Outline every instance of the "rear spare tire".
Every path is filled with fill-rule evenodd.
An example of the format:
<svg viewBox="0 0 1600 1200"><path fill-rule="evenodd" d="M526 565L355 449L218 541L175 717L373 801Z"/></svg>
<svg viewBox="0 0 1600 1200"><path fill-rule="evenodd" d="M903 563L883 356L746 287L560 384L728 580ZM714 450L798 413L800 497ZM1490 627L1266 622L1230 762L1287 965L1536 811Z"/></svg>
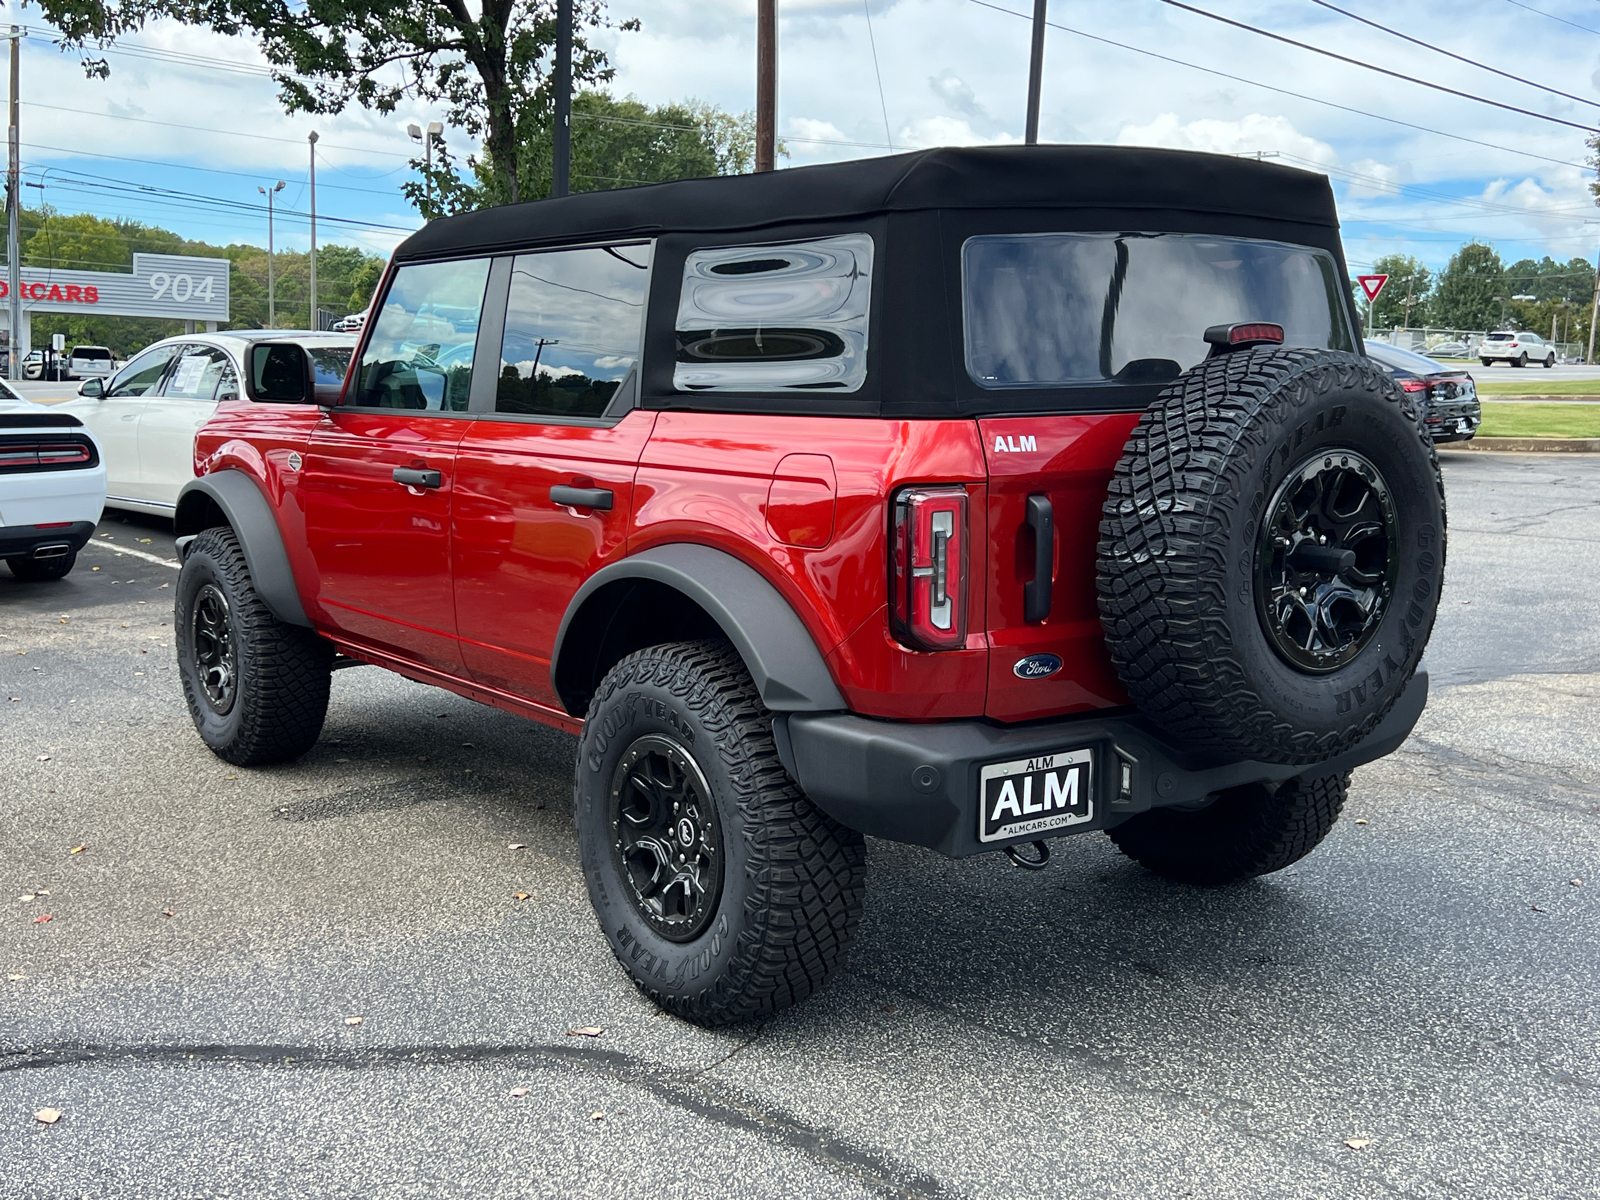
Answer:
<svg viewBox="0 0 1600 1200"><path fill-rule="evenodd" d="M1320 761L1355 746L1378 724L1413 676L1433 625L1445 562L1445 498L1433 444L1407 394L1368 359L1349 353L1295 349L1252 349L1208 360L1174 381L1140 419L1113 475L1103 513L1098 554L1099 605L1111 658L1133 701L1167 732L1191 748L1294 765Z"/></svg>

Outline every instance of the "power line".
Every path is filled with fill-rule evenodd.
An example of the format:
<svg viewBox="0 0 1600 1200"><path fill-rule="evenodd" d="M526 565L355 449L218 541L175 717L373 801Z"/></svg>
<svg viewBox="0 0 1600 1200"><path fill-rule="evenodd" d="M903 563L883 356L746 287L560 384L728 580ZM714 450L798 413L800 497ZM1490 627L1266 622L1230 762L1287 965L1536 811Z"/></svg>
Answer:
<svg viewBox="0 0 1600 1200"><path fill-rule="evenodd" d="M863 6L866 18L866 23L880 98L880 105L891 152L893 148L893 139L891 126L887 115L886 102L881 73L881 69L877 55L870 11L870 0L863 0Z"/></svg>
<svg viewBox="0 0 1600 1200"><path fill-rule="evenodd" d="M304 140L182 124L114 113L98 112L42 103L35 101L22 101L25 107L37 108L105 119L115 119L172 128L288 144L303 148ZM326 143L318 143L325 147L344 151L393 157L396 152Z"/></svg>
<svg viewBox="0 0 1600 1200"><path fill-rule="evenodd" d="M204 172L248 179L254 182L259 181L261 173L248 173L160 160L151 160L35 143L18 143L25 148L52 151L76 157L90 157L164 167L170 169ZM399 199L398 193L393 191L327 183L320 183L320 187L389 197ZM66 168L53 167L32 167L28 170L54 169L62 171ZM297 177L294 182L301 185L304 181Z"/></svg>
<svg viewBox="0 0 1600 1200"><path fill-rule="evenodd" d="M1493 150L1563 166L1587 169L1587 164L1558 159L1480 140L1359 109L1333 101L1300 93L1200 65L1051 21L1046 21L1047 26L1093 41L1185 68L1271 92L1402 127ZM1032 21L1031 14L1016 12L986 0L968 0L976 5L1024 20Z"/></svg>
<svg viewBox="0 0 1600 1200"><path fill-rule="evenodd" d="M1313 3L1407 42L1496 75L1548 92L1554 95L1600 108L1600 101L1585 98L1506 72L1393 29L1330 3L1326 0L1310 0Z"/></svg>
<svg viewBox="0 0 1600 1200"><path fill-rule="evenodd" d="M1472 94L1356 59L1202 9L1177 0L1158 0L1158 2L1285 44L1412 84L1526 116L1590 133L1598 132L1595 128Z"/></svg>
<svg viewBox="0 0 1600 1200"><path fill-rule="evenodd" d="M1518 0L1507 0L1508 3L1551 20L1594 34L1600 34L1600 31L1584 25L1579 24L1532 7Z"/></svg>

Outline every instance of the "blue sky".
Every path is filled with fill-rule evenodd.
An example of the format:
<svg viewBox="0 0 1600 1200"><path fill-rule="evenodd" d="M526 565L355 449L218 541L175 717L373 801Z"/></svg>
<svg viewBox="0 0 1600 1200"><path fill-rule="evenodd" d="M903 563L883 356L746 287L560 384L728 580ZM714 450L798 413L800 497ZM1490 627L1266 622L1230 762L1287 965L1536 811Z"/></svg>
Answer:
<svg viewBox="0 0 1600 1200"><path fill-rule="evenodd" d="M1041 127L1042 140L1158 145L1267 156L1329 173L1336 184L1351 266L1359 271L1382 253L1406 252L1438 267L1470 237L1493 242L1504 257L1593 255L1600 241L1582 132L1426 89L1272 42L1151 0L1051 0L1050 19L1081 33L1052 28L1047 39ZM418 220L398 192L413 148L404 126L443 115L418 104L384 118L357 109L333 118L283 115L263 59L252 44L170 24L151 26L112 55L110 80L90 80L43 35L36 8L7 14L35 31L22 45L22 143L28 203L44 198L61 210L133 217L209 241L266 243L265 205L256 188L284 178L277 244L306 247L307 132L317 129L319 238L387 252ZM795 166L942 144L981 144L1022 140L1029 24L1030 0L780 0L779 124ZM1600 2L1590 0L1339 1L1339 6L1445 48L1597 103L1562 99L1396 40L1306 0L1199 0L1198 6L1407 74L1579 124L1600 125ZM754 0L612 0L613 17L640 17L643 31L599 35L618 69L614 90L654 103L696 97L742 111L754 102ZM1174 61L1090 40L1094 34Z"/></svg>

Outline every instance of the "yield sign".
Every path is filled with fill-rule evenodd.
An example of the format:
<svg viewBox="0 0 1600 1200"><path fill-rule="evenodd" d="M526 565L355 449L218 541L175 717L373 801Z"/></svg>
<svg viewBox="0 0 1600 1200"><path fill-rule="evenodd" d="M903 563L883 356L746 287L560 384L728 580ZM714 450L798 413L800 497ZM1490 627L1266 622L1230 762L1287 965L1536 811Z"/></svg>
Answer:
<svg viewBox="0 0 1600 1200"><path fill-rule="evenodd" d="M1386 274L1358 275L1358 282L1369 302L1374 302L1390 276Z"/></svg>

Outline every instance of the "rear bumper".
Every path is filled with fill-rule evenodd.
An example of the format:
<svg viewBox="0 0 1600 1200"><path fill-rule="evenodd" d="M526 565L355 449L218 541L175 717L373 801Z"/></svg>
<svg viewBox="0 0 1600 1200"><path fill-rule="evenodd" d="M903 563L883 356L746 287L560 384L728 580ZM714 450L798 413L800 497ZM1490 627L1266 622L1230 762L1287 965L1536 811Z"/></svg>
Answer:
<svg viewBox="0 0 1600 1200"><path fill-rule="evenodd" d="M51 528L30 525L0 526L0 559L16 557L32 557L37 549L68 545L75 553L88 542L96 527L94 522L78 521L65 526Z"/></svg>
<svg viewBox="0 0 1600 1200"><path fill-rule="evenodd" d="M1428 675L1420 669L1378 729L1354 749L1322 763L1300 766L1199 757L1169 745L1141 715L1097 716L1009 727L971 721L907 724L844 714L781 713L774 723L783 762L814 803L849 828L884 839L929 847L956 858L1032 840L1038 835L984 843L977 838L979 773L983 764L1078 748L1093 749L1093 820L1046 836L1108 828L1150 808L1194 802L1217 790L1254 782L1277 782L1300 776L1337 774L1391 753L1409 736L1427 700Z"/></svg>

